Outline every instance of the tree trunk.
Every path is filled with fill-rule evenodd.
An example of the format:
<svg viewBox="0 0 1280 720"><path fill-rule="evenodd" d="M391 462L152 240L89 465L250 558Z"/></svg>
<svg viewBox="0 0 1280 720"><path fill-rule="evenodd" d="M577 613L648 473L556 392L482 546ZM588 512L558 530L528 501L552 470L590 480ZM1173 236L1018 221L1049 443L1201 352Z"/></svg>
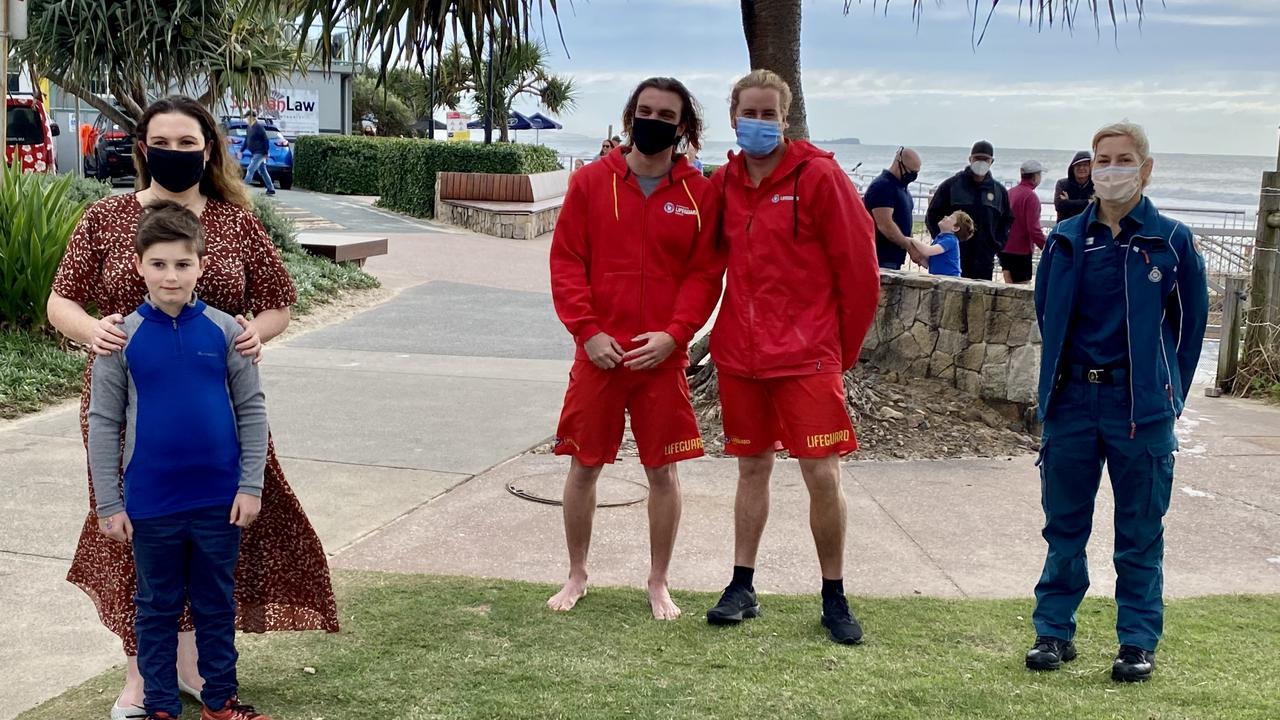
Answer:
<svg viewBox="0 0 1280 720"><path fill-rule="evenodd" d="M89 91L78 84L55 73L44 71L43 76L62 89L78 97L114 123L130 133L134 132L136 128L135 120L120 112L108 102L96 94Z"/></svg>
<svg viewBox="0 0 1280 720"><path fill-rule="evenodd" d="M742 21L752 69L768 69L778 74L790 87L793 98L787 120L789 127L785 135L793 139L807 139L808 133L801 79L800 46L801 20L801 0L741 0Z"/></svg>

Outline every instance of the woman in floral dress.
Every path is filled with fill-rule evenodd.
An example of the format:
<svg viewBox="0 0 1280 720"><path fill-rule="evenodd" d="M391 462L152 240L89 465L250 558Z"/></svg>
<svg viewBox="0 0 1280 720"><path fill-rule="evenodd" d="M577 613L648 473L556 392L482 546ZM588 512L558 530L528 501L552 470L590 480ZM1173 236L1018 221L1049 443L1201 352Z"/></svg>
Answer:
<svg viewBox="0 0 1280 720"><path fill-rule="evenodd" d="M236 339L238 351L256 358L265 343L285 330L297 291L264 229L253 214L247 192L211 114L195 100L174 95L151 104L137 125L138 144L134 150L138 192L106 198L86 210L70 241L60 265L49 302L49 319L63 335L92 347L93 355L106 355L122 350L125 338L115 325L142 303L147 289L134 267L134 237L143 206L159 200L177 200L200 216L206 238L209 264L196 289L200 299L240 320L245 332ZM260 518L243 535L235 587L239 629L249 632L284 630L338 630L336 607L324 551L303 509L287 483L272 444L269 448ZM141 677L137 674L134 595L136 580L130 547L99 533L90 480L88 513L67 579L89 594L105 627L121 637L128 662L126 684L112 711L112 718L130 717L143 702ZM185 692L201 690L190 618L184 616L179 646L179 677ZM92 361L85 372L80 414L82 434L86 437ZM91 303L102 316L99 320L86 310Z"/></svg>

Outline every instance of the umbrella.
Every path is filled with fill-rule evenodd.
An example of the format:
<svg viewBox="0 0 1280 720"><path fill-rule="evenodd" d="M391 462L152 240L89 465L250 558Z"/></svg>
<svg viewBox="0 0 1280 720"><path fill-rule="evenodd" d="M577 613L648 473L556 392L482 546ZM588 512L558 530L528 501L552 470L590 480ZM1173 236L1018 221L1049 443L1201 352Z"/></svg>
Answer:
<svg viewBox="0 0 1280 720"><path fill-rule="evenodd" d="M552 130L556 130L563 129L563 126L554 120L540 113L536 112L528 117L535 130L535 141L538 142L538 132L543 129Z"/></svg>
<svg viewBox="0 0 1280 720"><path fill-rule="evenodd" d="M447 124L433 118L422 117L418 119L410 128L420 135L426 135L433 123L435 130L447 130Z"/></svg>
<svg viewBox="0 0 1280 720"><path fill-rule="evenodd" d="M515 111L511 111L507 121L507 129L513 131L533 129L535 128L529 117ZM473 129L482 129L484 126L484 119L482 118L468 123L468 128Z"/></svg>

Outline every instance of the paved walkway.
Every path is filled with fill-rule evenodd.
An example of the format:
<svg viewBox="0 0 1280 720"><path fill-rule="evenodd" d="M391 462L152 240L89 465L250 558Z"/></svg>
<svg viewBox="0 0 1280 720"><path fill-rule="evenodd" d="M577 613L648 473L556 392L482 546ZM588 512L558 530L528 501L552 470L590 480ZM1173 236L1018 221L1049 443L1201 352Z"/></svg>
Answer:
<svg viewBox="0 0 1280 720"><path fill-rule="evenodd" d="M543 581L561 580L565 563L559 508L519 499L506 490L509 483L555 494L566 465L562 459L523 454L553 433L572 349L550 306L545 241L498 240L455 231L426 232L413 220L402 228L376 227L390 236L389 255L370 259L367 267L397 293L388 302L347 320L270 346L263 367L272 425L286 473L322 537L334 567L465 574ZM857 594L962 597L1027 596L1042 556L1038 484L1031 459L846 464L850 525L847 583ZM0 526L0 645L0 718L7 718L119 662L118 642L97 623L89 600L63 580L85 507L84 456L71 403L0 427L0 510L8 520ZM1208 400L1197 391L1180 430L1183 442L1169 532L1168 592L1172 595L1280 591L1280 411L1230 399ZM732 551L733 461L706 459L682 465L686 509L672 577L677 589L718 589L725 582ZM815 589L817 572L807 528L805 494L794 463L782 462L757 578L762 590L807 592ZM592 582L638 586L643 580L648 549L643 506L601 509L592 550ZM366 232L384 219L352 198L333 204L322 196L282 192L278 199L337 225ZM1111 586L1109 496L1103 492L1092 551L1099 593ZM633 461L606 471L601 496L635 496L644 475Z"/></svg>

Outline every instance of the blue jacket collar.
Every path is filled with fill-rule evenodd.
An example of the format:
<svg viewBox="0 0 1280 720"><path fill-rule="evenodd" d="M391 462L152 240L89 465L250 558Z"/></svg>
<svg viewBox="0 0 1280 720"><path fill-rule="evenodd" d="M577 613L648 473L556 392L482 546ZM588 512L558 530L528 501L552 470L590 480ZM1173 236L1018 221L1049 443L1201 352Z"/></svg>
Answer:
<svg viewBox="0 0 1280 720"><path fill-rule="evenodd" d="M203 314L206 304L193 293L191 301L184 306L182 310L176 318L169 315L154 304L149 294L145 296L143 304L138 309L139 314L146 320L167 323L174 321L185 323Z"/></svg>
<svg viewBox="0 0 1280 720"><path fill-rule="evenodd" d="M1159 213L1148 197L1143 196L1139 203L1122 219L1122 223L1136 223L1136 229L1140 229L1158 221ZM1086 209L1083 226L1086 232L1090 229L1095 222L1100 222L1097 216L1099 203L1091 202Z"/></svg>

